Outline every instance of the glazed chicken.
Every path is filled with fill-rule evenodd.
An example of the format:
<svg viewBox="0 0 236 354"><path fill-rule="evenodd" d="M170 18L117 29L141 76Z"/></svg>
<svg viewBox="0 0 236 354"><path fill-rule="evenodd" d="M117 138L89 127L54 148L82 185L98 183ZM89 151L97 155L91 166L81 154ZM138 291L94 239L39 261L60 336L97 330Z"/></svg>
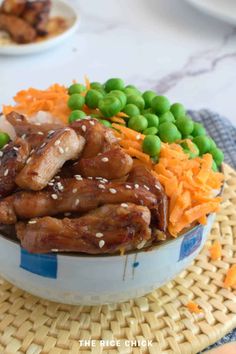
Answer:
<svg viewBox="0 0 236 354"><path fill-rule="evenodd" d="M99 180L92 180L82 179L79 175L75 178L62 180L55 178L49 187L36 193L34 192L20 191L9 197L0 201L0 223L9 224L15 223L19 219L26 219L69 212L85 212L96 208L105 204L118 204L128 202L147 206L150 210L157 207L159 202L157 197L143 187L135 188L134 184L121 182L105 182L103 179Z"/></svg>
<svg viewBox="0 0 236 354"><path fill-rule="evenodd" d="M156 242L158 233L166 233L168 206L168 200L157 178L142 164L135 162L119 145L111 129L105 127L96 120L89 117L75 122L68 127L46 124L32 124L26 117L13 112L6 117L8 121L15 129L17 138L0 151L0 225L15 225L17 235L21 243L29 252L42 253L54 251L83 252L92 254L107 253L114 253L122 249L127 251L144 247Z"/></svg>
<svg viewBox="0 0 236 354"><path fill-rule="evenodd" d="M61 220L50 217L32 220L28 223L19 222L16 227L17 235L21 242L22 246L30 252L45 253L54 250L64 251L83 252L92 254L105 253L114 253L122 248L126 250L145 244L151 237L150 222L150 212L147 207L139 206L133 204L121 205L110 205L108 204L92 211L79 218L73 219L66 218Z"/></svg>
<svg viewBox="0 0 236 354"><path fill-rule="evenodd" d="M12 15L8 15L0 13L0 30L3 30L9 33L9 34L14 41L20 44L24 44L32 42L36 39L36 30L27 23L27 22L20 18L16 16Z"/></svg>
<svg viewBox="0 0 236 354"><path fill-rule="evenodd" d="M36 30L38 34L42 36L47 34L47 25L48 23L51 6L51 1L49 0L36 0L32 1L26 1L26 4L23 12L21 15L24 20L28 23Z"/></svg>
<svg viewBox="0 0 236 354"><path fill-rule="evenodd" d="M18 16L21 16L25 8L26 4L26 0L5 0L2 2L1 11L7 14Z"/></svg>

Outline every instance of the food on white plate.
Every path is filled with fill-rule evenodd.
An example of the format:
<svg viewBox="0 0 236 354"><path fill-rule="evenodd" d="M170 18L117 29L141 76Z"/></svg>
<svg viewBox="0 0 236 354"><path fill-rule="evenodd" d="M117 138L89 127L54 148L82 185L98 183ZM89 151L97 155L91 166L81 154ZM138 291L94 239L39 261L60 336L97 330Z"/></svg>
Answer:
<svg viewBox="0 0 236 354"><path fill-rule="evenodd" d="M91 83L87 78L85 84L74 83L69 88L56 84L45 90L30 89L19 92L15 97L16 106L3 106L4 121L0 135L0 225L14 225L19 240L24 248L33 253L44 253L52 251L79 252L94 254L125 252L149 247L181 234L199 223L206 224L208 215L218 210L221 198L215 194L222 187L223 175L219 171L223 158L223 154L201 124L195 122L187 114L183 105L178 103L171 104L167 98L152 91L141 92L132 85L125 86L122 79L109 79L105 84ZM12 134L7 135L9 126Z"/></svg>

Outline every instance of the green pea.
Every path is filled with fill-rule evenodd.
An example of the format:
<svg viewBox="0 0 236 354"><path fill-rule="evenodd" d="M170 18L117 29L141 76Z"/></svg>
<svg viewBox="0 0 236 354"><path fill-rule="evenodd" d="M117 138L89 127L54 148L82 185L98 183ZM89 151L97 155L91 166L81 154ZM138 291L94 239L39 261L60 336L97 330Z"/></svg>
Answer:
<svg viewBox="0 0 236 354"><path fill-rule="evenodd" d="M144 115L148 122L148 127L154 127L158 128L159 124L159 119L157 115L149 113L145 114Z"/></svg>
<svg viewBox="0 0 236 354"><path fill-rule="evenodd" d="M195 137L197 136L201 136L206 135L206 132L204 127L201 123L195 122L194 121L194 126L193 130L191 134L193 134L191 135Z"/></svg>
<svg viewBox="0 0 236 354"><path fill-rule="evenodd" d="M105 96L101 101L100 99L99 104L98 106L100 110L104 117L108 118L113 116L120 112L121 108L121 104L119 99L117 97L113 96Z"/></svg>
<svg viewBox="0 0 236 354"><path fill-rule="evenodd" d="M178 129L181 133L183 136L187 136L192 133L192 132L194 128L194 122L192 120L185 116L178 118L175 123Z"/></svg>
<svg viewBox="0 0 236 354"><path fill-rule="evenodd" d="M71 123L77 120L82 119L86 117L86 115L83 111L79 110L75 110L73 111L72 111L70 115L68 120L69 122L70 123Z"/></svg>
<svg viewBox="0 0 236 354"><path fill-rule="evenodd" d="M129 116L130 117L135 116L140 114L140 110L139 109L136 105L132 104L128 104L123 108L123 112Z"/></svg>
<svg viewBox="0 0 236 354"><path fill-rule="evenodd" d="M145 114L149 114L149 113L153 114L153 112L151 108L147 108L149 109L144 109L142 112L143 116Z"/></svg>
<svg viewBox="0 0 236 354"><path fill-rule="evenodd" d="M94 113L90 114L91 117L97 119L101 118L102 117L101 114L97 113Z"/></svg>
<svg viewBox="0 0 236 354"><path fill-rule="evenodd" d="M122 110L125 106L127 101L127 98L125 94L123 94L125 93L119 90L114 90L110 92L109 95L113 95L119 99L121 104L121 105Z"/></svg>
<svg viewBox="0 0 236 354"><path fill-rule="evenodd" d="M156 135L158 131L159 130L155 127L149 127L143 131L143 134L146 135Z"/></svg>
<svg viewBox="0 0 236 354"><path fill-rule="evenodd" d="M200 155L202 155L210 151L211 146L211 142L209 138L206 136L198 136L194 138L193 141L198 147L200 152Z"/></svg>
<svg viewBox="0 0 236 354"><path fill-rule="evenodd" d="M217 147L215 141L209 136L207 137L210 139L211 143L211 149L213 149Z"/></svg>
<svg viewBox="0 0 236 354"><path fill-rule="evenodd" d="M170 110L174 116L176 120L177 119L183 117L186 115L186 110L184 106L180 103L174 103L173 105L172 103Z"/></svg>
<svg viewBox="0 0 236 354"><path fill-rule="evenodd" d="M10 138L8 134L4 132L0 132L0 149L4 147L10 140Z"/></svg>
<svg viewBox="0 0 236 354"><path fill-rule="evenodd" d="M74 83L76 84L72 84L69 88L68 91L69 95L75 94L79 94L85 91L86 91L86 87L82 84Z"/></svg>
<svg viewBox="0 0 236 354"><path fill-rule="evenodd" d="M195 150L194 152L190 150L186 142L184 142L180 145L182 146L185 153L189 155L190 158L194 158L198 156L199 156L199 150L197 145L193 143L193 150Z"/></svg>
<svg viewBox="0 0 236 354"><path fill-rule="evenodd" d="M156 96L156 93L153 91L145 91L142 96L145 102L145 108L150 108L151 106L152 99Z"/></svg>
<svg viewBox="0 0 236 354"><path fill-rule="evenodd" d="M163 142L172 143L176 141L181 139L181 134L173 123L169 122L164 122L166 123L162 123L159 127L159 136L160 138Z"/></svg>
<svg viewBox="0 0 236 354"><path fill-rule="evenodd" d="M124 90L131 89L129 90L134 90L132 91L136 94L142 95L141 91L135 86L133 85L126 85Z"/></svg>
<svg viewBox="0 0 236 354"><path fill-rule="evenodd" d="M104 91L104 85L98 82L91 82L90 84L90 88L96 90L100 91Z"/></svg>
<svg viewBox="0 0 236 354"><path fill-rule="evenodd" d="M143 96L135 95L128 95L127 98L127 104L133 104L137 106L141 111L144 109L145 103L143 98L141 97Z"/></svg>
<svg viewBox="0 0 236 354"><path fill-rule="evenodd" d="M143 116L142 115L138 115L130 118L128 122L128 127L136 131L141 132L147 128L148 127L148 123L147 119Z"/></svg>
<svg viewBox="0 0 236 354"><path fill-rule="evenodd" d="M173 115L169 110L168 112L167 112L163 114L159 117L159 124L166 123L164 122L169 122L174 123L175 121L175 119Z"/></svg>
<svg viewBox="0 0 236 354"><path fill-rule="evenodd" d="M217 166L220 166L222 163L224 159L224 155L223 151L218 148L214 148L209 151L209 152L212 156Z"/></svg>
<svg viewBox="0 0 236 354"><path fill-rule="evenodd" d="M112 127L112 125L109 121L105 120L99 119L99 122L105 126L108 127Z"/></svg>
<svg viewBox="0 0 236 354"><path fill-rule="evenodd" d="M214 172L218 172L218 168L216 163L213 159L212 165L212 169Z"/></svg>
<svg viewBox="0 0 236 354"><path fill-rule="evenodd" d="M193 140L194 137L192 135L188 135L184 138L188 139Z"/></svg>
<svg viewBox="0 0 236 354"><path fill-rule="evenodd" d="M86 93L85 100L86 105L90 108L94 109L98 107L99 102L103 97L102 93L96 90L92 89Z"/></svg>
<svg viewBox="0 0 236 354"><path fill-rule="evenodd" d="M137 95L141 96L141 92L137 89L135 87L131 88L133 87L127 87L123 89L123 92L127 95L125 96L133 95Z"/></svg>
<svg viewBox="0 0 236 354"><path fill-rule="evenodd" d="M85 98L79 94L72 94L69 99L68 102L68 107L72 110L81 110L81 109L83 106L85 102Z"/></svg>
<svg viewBox="0 0 236 354"><path fill-rule="evenodd" d="M143 141L142 148L144 152L151 156L154 156L159 154L161 149L161 142L160 138L154 135L147 135L144 139Z"/></svg>
<svg viewBox="0 0 236 354"><path fill-rule="evenodd" d="M115 90L123 90L125 86L124 81L122 79L118 78L112 78L108 80L107 80L105 84L105 91L109 93L110 91Z"/></svg>
<svg viewBox="0 0 236 354"><path fill-rule="evenodd" d="M156 114L161 115L165 113L170 110L170 103L167 97L163 96L158 96L154 97L151 103L151 106L153 110Z"/></svg>

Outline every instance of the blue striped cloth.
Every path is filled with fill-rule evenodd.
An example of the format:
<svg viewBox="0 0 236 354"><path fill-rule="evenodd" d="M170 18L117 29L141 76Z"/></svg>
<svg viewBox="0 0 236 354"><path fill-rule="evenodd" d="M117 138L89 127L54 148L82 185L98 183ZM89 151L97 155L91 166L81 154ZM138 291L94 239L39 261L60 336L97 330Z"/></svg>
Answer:
<svg viewBox="0 0 236 354"><path fill-rule="evenodd" d="M196 122L197 121L203 123L208 133L215 141L218 147L222 149L225 155L225 161L230 165L236 169L236 127L233 126L229 120L219 115L208 110L201 110L199 111L190 111L188 112ZM225 336L216 343L209 347L204 352L210 349L221 345L229 342L236 341L236 327L233 331Z"/></svg>

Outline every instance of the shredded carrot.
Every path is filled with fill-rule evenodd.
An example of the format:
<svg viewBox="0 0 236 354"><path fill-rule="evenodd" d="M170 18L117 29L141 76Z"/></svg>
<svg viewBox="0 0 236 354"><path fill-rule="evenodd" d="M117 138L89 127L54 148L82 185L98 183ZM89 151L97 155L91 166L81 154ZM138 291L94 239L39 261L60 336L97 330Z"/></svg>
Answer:
<svg viewBox="0 0 236 354"><path fill-rule="evenodd" d="M84 76L85 83L87 90L90 90L91 86L89 78L88 79L87 75Z"/></svg>
<svg viewBox="0 0 236 354"><path fill-rule="evenodd" d="M199 305L193 302L190 302L186 304L186 306L190 312L198 314L203 312L203 311L199 306Z"/></svg>
<svg viewBox="0 0 236 354"><path fill-rule="evenodd" d="M115 123L124 124L125 126L126 122L124 121L125 120L117 116L113 116L115 117L111 117L110 120Z"/></svg>
<svg viewBox="0 0 236 354"><path fill-rule="evenodd" d="M115 123L113 123L112 126L119 131L127 138L131 140L135 140L137 141L141 140L142 141L145 137L146 136L131 129L120 125Z"/></svg>
<svg viewBox="0 0 236 354"><path fill-rule="evenodd" d="M136 141L125 139L124 140L120 140L119 143L123 148L128 149L131 147L137 150L142 151L142 150L139 143Z"/></svg>
<svg viewBox="0 0 236 354"><path fill-rule="evenodd" d="M123 118L128 118L129 117L126 113L122 112L120 112L116 114L118 115L116 116Z"/></svg>
<svg viewBox="0 0 236 354"><path fill-rule="evenodd" d="M236 264L234 264L227 272L224 282L224 286L227 288L236 286Z"/></svg>
<svg viewBox="0 0 236 354"><path fill-rule="evenodd" d="M213 260L217 260L221 259L222 253L222 248L220 243L219 240L215 240L213 244L209 249L211 259Z"/></svg>
<svg viewBox="0 0 236 354"><path fill-rule="evenodd" d="M149 155L146 154L132 147L130 147L126 150L129 155L133 157L137 158L141 161L143 161L143 162L148 164L151 163L151 159L150 159Z"/></svg>

